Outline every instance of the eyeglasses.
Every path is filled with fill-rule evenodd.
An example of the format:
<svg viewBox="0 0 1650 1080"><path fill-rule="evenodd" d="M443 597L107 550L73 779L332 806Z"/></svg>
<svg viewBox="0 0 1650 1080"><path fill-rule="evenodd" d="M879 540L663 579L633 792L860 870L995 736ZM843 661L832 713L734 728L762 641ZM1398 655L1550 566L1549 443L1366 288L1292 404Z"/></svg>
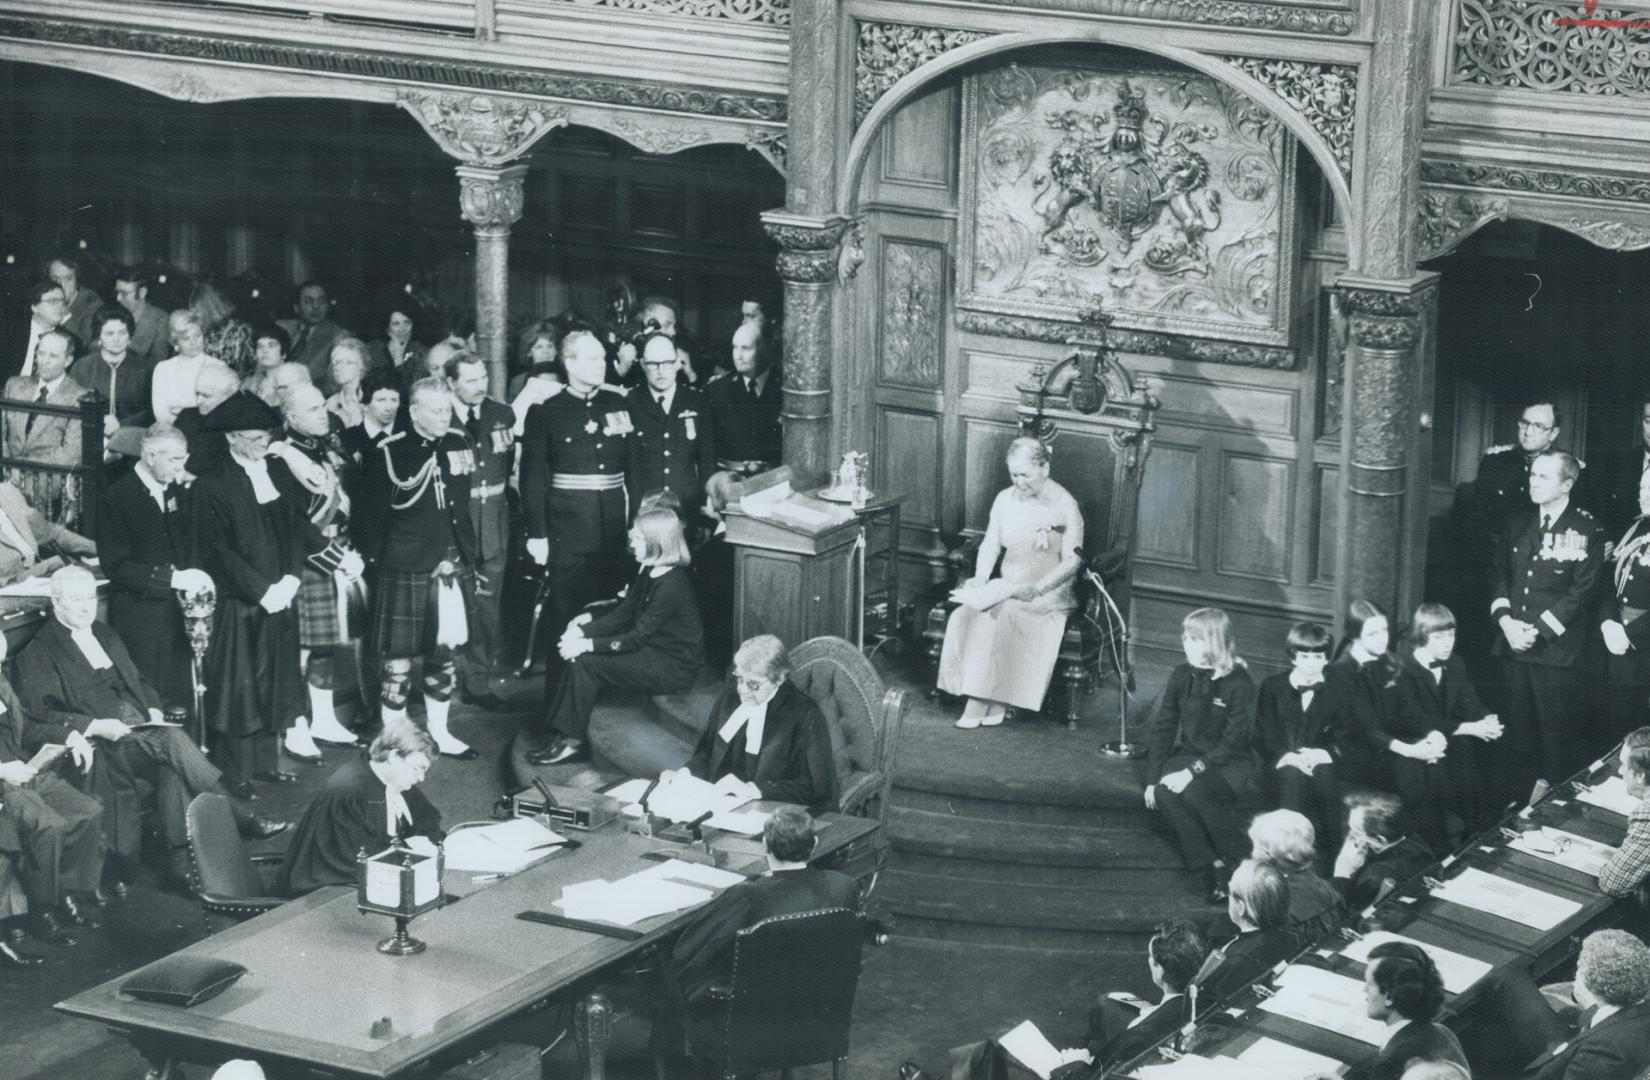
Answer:
<svg viewBox="0 0 1650 1080"><path fill-rule="evenodd" d="M1552 430L1556 426L1536 421L1527 420L1522 418L1517 422L1520 429L1527 430L1538 433L1544 433Z"/></svg>
<svg viewBox="0 0 1650 1080"><path fill-rule="evenodd" d="M656 369L674 367L678 362L674 359L667 361L642 361L643 368L651 368Z"/></svg>
<svg viewBox="0 0 1650 1080"><path fill-rule="evenodd" d="M742 675L736 669L729 672L731 677L744 689L754 692L759 691L769 685L769 681L765 678L754 678Z"/></svg>

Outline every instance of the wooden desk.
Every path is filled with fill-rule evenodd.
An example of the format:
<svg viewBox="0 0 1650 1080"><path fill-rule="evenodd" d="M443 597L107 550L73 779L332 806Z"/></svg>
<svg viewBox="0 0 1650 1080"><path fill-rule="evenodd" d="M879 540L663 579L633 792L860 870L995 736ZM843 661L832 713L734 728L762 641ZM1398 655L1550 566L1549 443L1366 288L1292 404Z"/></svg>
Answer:
<svg viewBox="0 0 1650 1080"><path fill-rule="evenodd" d="M216 998L187 1009L130 1000L117 992L129 973L55 1005L62 1012L106 1024L126 1037L152 1065L151 1077L170 1078L178 1061L218 1062L251 1054L273 1072L303 1068L335 1076L397 1077L438 1061L502 1020L578 993L574 1029L586 1078L602 1080L612 1008L599 980L679 930L693 911L663 915L637 925L646 936L633 942L516 919L523 910L549 910L565 884L600 878L615 879L647 867L643 852L672 849L673 845L623 832L616 821L592 834L571 834L584 843L578 851L559 852L500 882L477 886L468 873L449 873L444 885L461 899L413 921L413 933L429 945L421 955L397 958L379 954L373 946L393 928L391 919L358 913L354 888L324 888L182 951L242 963L249 973ZM829 865L833 855L881 826L873 820L825 814L815 864ZM377 1038L369 1030L381 1017L390 1019L390 1031Z"/></svg>

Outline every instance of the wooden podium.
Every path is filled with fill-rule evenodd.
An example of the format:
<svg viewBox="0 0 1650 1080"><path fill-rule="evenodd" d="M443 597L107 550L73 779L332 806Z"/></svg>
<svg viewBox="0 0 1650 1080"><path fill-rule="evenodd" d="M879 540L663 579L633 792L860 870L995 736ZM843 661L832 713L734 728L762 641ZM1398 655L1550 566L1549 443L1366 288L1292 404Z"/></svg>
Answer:
<svg viewBox="0 0 1650 1080"><path fill-rule="evenodd" d="M775 634L790 648L819 635L833 635L863 645L863 558L862 527L851 509L800 493L790 493L781 506L751 513L739 504L752 496L753 505L790 481L790 469L782 467L741 482L734 491L740 502L731 503L725 512L727 540L734 550L734 646L759 634Z"/></svg>

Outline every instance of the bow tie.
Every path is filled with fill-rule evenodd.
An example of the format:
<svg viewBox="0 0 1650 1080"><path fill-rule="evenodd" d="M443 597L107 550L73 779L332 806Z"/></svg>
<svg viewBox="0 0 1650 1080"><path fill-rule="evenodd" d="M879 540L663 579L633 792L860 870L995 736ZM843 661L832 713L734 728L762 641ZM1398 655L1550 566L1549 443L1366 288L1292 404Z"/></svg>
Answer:
<svg viewBox="0 0 1650 1080"><path fill-rule="evenodd" d="M1447 662L1442 660L1436 660L1428 663L1427 667L1432 670L1440 670L1445 668Z"/></svg>
<svg viewBox="0 0 1650 1080"><path fill-rule="evenodd" d="M1321 678L1304 684L1297 684L1291 680L1290 685L1298 695L1315 690L1322 685L1323 679Z"/></svg>

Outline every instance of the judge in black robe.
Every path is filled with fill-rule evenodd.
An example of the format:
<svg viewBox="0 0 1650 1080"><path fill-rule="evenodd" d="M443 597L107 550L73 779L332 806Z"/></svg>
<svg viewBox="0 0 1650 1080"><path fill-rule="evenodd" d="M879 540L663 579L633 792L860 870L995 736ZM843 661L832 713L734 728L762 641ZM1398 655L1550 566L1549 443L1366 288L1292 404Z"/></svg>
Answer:
<svg viewBox="0 0 1650 1080"><path fill-rule="evenodd" d="M445 838L439 813L417 786L438 754L431 736L405 719L390 722L363 755L337 769L312 801L298 825L274 886L279 895L299 896L326 885L357 883L359 853L376 854L389 846L393 838L420 836L437 843ZM391 825L390 804L399 800L405 812L396 814Z"/></svg>
<svg viewBox="0 0 1650 1080"><path fill-rule="evenodd" d="M194 502L202 558L219 591L212 636L205 659L207 689L205 701L207 728L212 733L214 756L229 782L239 790L252 779L277 780L295 779L277 768L276 736L307 711L307 692L299 659L297 592L304 559L328 549L328 542L307 516L304 503L281 492L291 484L274 476L288 467L267 454L271 432L281 427L278 415L256 398L239 397L212 410L209 426L226 434L231 452L224 462L196 482Z"/></svg>
<svg viewBox="0 0 1650 1080"><path fill-rule="evenodd" d="M713 782L730 775L753 785L763 799L797 803L817 812L835 809L839 786L828 723L814 701L786 678L789 673L788 657L778 638L765 634L745 642L736 653L732 684L719 698L687 768L694 776ZM758 724L762 731L754 751L750 733Z"/></svg>

